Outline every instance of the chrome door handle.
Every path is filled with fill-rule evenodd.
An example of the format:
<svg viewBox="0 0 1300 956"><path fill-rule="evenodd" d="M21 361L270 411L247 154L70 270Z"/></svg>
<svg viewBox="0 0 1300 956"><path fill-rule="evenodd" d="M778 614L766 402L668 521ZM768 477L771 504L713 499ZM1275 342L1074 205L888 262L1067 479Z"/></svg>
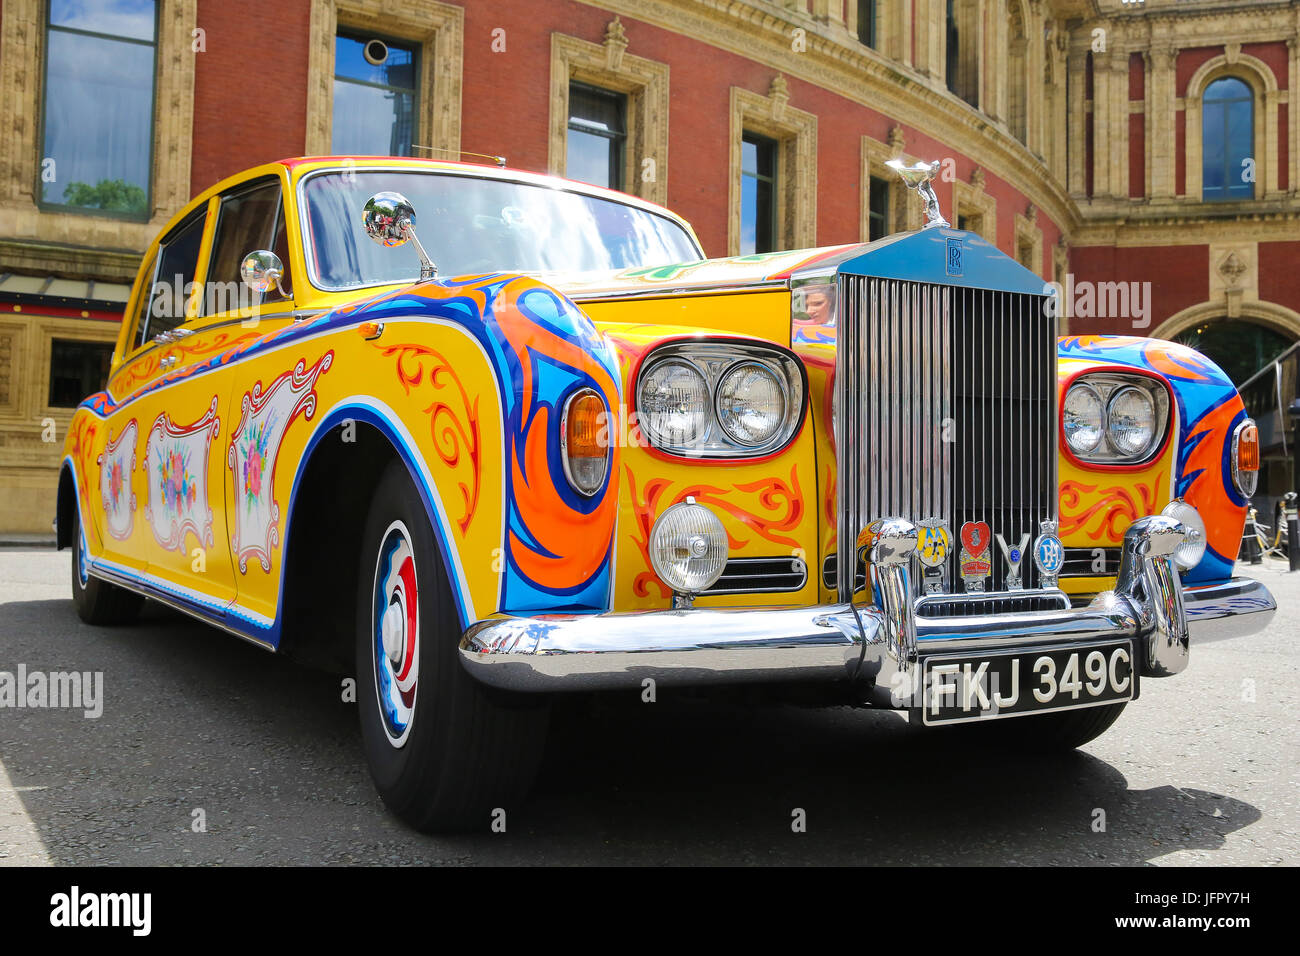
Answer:
<svg viewBox="0 0 1300 956"><path fill-rule="evenodd" d="M177 356L164 356L159 362L160 369L169 369L176 365L178 361Z"/></svg>

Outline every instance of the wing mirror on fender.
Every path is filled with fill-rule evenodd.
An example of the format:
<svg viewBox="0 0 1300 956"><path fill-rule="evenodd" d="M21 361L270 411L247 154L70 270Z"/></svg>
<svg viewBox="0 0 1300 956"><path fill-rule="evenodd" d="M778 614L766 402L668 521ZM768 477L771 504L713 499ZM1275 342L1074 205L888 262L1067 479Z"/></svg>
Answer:
<svg viewBox="0 0 1300 956"><path fill-rule="evenodd" d="M375 194L366 203L363 209L363 225L367 235L378 244L388 247L404 245L408 240L413 243L421 262L420 281L431 279L436 275L436 267L426 252L415 233L416 215L413 206L405 196L397 192L388 191Z"/></svg>

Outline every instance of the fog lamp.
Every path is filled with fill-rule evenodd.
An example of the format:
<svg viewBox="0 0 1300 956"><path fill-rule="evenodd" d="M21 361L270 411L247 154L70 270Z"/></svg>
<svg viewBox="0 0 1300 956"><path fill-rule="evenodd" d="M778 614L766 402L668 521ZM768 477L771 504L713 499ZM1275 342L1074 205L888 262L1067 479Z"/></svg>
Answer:
<svg viewBox="0 0 1300 956"><path fill-rule="evenodd" d="M1207 541L1205 524L1196 508L1181 499L1176 499L1168 504L1162 511L1163 515L1174 518L1186 528L1186 537L1173 553L1175 563L1181 571L1187 571L1199 564L1205 553L1207 546Z"/></svg>
<svg viewBox="0 0 1300 956"><path fill-rule="evenodd" d="M728 550L728 539L722 523L712 511L688 497L684 501L671 506L658 517L650 533L650 555L653 569L662 581L679 594L692 596L711 587L719 578L725 566Z"/></svg>

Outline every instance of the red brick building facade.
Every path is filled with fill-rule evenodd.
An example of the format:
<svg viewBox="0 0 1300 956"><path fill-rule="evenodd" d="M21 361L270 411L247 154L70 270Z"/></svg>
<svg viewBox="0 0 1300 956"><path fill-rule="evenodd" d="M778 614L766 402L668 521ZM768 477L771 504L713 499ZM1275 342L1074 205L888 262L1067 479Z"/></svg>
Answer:
<svg viewBox="0 0 1300 956"><path fill-rule="evenodd" d="M377 38L412 51L411 139L437 157L467 152L505 156L511 166L564 174L574 88L609 92L620 111L619 186L670 206L691 220L709 256L736 254L745 240L746 142L767 143L773 152L772 245L783 248L844 243L920 225L921 211L883 164L892 157L943 161L939 197L947 218L989 239L1068 294L1068 330L1185 337L1213 351L1248 334L1252 343L1233 374L1300 337L1300 125L1292 117L1291 91L1300 80L1300 2L1292 0L771 0L278 0L101 0L118 19L68 20L57 0L0 0L0 102L5 112L0 158L0 383L0 477L13 491L0 506L0 531L46 531L58 446L44 440L51 420L59 434L71 411L56 402L58 363L71 341L108 342L114 335L113 311L146 243L190 195L247 166L292 155L334 152L339 37ZM61 120L56 108L66 73L98 97L85 65L60 66L72 48L151 63L149 80L121 110L147 109L149 134L136 144L138 164L116 140L110 149L123 168L143 169L124 215L72 202L45 178Z"/></svg>

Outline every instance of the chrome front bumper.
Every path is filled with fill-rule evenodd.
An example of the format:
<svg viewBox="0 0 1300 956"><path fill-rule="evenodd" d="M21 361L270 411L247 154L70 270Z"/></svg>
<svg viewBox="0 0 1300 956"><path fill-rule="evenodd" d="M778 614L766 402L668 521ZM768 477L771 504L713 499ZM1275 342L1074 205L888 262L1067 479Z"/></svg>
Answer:
<svg viewBox="0 0 1300 956"><path fill-rule="evenodd" d="M1181 588L1169 555L1182 538L1182 527L1172 519L1153 515L1134 524L1127 535L1115 590L1102 593L1087 607L956 617L916 617L914 604L894 608L878 587L875 606L844 604L812 607L708 608L488 620L472 626L460 641L461 660L472 676L486 684L516 692L578 691L638 687L648 678L665 685L814 681L859 681L876 703L898 706L889 695L926 655L1014 647L1071 646L1132 637L1142 677L1171 676L1186 667L1190 639L1251 634L1267 626L1277 606L1262 583L1245 578L1203 588Z"/></svg>

